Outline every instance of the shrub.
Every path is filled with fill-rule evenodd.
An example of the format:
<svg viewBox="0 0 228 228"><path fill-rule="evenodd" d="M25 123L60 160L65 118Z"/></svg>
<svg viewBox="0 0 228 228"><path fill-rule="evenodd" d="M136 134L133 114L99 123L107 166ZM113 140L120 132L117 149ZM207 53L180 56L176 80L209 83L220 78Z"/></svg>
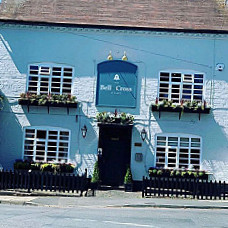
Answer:
<svg viewBox="0 0 228 228"><path fill-rule="evenodd" d="M130 168L127 168L126 174L124 178L124 184L131 184L132 182L132 174Z"/></svg>
<svg viewBox="0 0 228 228"><path fill-rule="evenodd" d="M96 161L94 166L93 175L91 181L91 183L99 183L100 181L100 173L98 163L98 161Z"/></svg>
<svg viewBox="0 0 228 228"><path fill-rule="evenodd" d="M71 164L67 164L63 163L65 164L60 164L59 167L59 172L62 173L73 173L74 172L75 166Z"/></svg>
<svg viewBox="0 0 228 228"><path fill-rule="evenodd" d="M39 171L40 169L41 163L33 163L30 165L30 169L34 171L35 170Z"/></svg>
<svg viewBox="0 0 228 228"><path fill-rule="evenodd" d="M53 172L54 171L53 166L52 164L46 163L47 164L42 164L40 167L42 172Z"/></svg>
<svg viewBox="0 0 228 228"><path fill-rule="evenodd" d="M17 170L29 170L31 165L30 164L29 162L20 160L17 160L14 164L14 169Z"/></svg>

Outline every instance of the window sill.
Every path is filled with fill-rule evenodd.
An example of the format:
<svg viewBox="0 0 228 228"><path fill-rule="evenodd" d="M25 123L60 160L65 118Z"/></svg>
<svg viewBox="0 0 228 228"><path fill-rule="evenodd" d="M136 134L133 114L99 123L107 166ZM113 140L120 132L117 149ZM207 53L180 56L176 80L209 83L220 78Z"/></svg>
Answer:
<svg viewBox="0 0 228 228"><path fill-rule="evenodd" d="M177 107L164 106L152 105L151 108L152 112L159 112L159 119L161 115L161 112L178 112L179 114L179 120L181 117L182 113L195 113L199 114L199 121L200 119L200 114L210 114L211 108L209 107L203 108L205 109L200 108L196 109L185 107L175 106Z"/></svg>
<svg viewBox="0 0 228 228"><path fill-rule="evenodd" d="M66 103L49 102L47 102L44 104L39 104L38 101L32 101L28 99L24 99L20 98L18 101L19 104L22 105L27 106L28 108L28 113L29 111L29 107L32 106L39 106L48 107L48 114L49 112L49 107L58 107L69 108L67 109L72 108L77 108L78 104L78 102Z"/></svg>

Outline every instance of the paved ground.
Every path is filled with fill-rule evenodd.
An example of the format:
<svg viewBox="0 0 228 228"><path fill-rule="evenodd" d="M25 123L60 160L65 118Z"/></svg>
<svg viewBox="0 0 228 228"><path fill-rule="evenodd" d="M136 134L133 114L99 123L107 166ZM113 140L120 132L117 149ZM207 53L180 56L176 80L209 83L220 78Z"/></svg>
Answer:
<svg viewBox="0 0 228 228"><path fill-rule="evenodd" d="M89 207L58 207L32 206L12 205L7 204L3 205L0 205L0 228L46 228L63 228L67 227L78 228L138 228L181 228L179 227L188 228L228 228L228 210L198 209L148 208L128 208L120 207L116 208L112 207L98 207L95 205Z"/></svg>
<svg viewBox="0 0 228 228"><path fill-rule="evenodd" d="M201 200L173 198L141 198L141 192L127 192L116 190L110 190L108 191L97 191L95 197L91 196L87 197L79 197L78 195L66 194L59 194L47 192L35 192L29 195L26 193L21 192L17 193L10 191L0 191L0 203L6 204L32 205L37 206L60 207L94 207L94 206L102 208L103 207L110 207L143 208L149 207L172 208L187 208L210 209L228 209L228 200Z"/></svg>

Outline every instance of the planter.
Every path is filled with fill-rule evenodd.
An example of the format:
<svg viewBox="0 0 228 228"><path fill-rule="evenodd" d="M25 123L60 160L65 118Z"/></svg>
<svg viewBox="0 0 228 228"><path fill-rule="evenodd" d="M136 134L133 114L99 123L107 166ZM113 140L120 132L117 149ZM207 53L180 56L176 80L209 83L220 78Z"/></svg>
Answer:
<svg viewBox="0 0 228 228"><path fill-rule="evenodd" d="M155 112L159 112L159 119L161 115L161 112L175 112L179 113L179 120L181 117L182 113L195 113L199 114L199 121L200 119L200 114L209 114L211 109L211 108L208 107L203 109L200 107L196 109L191 107L187 107L185 106L181 107L180 105L174 106L152 105L151 108L152 111Z"/></svg>
<svg viewBox="0 0 228 228"><path fill-rule="evenodd" d="M99 183L97 182L90 182L90 189L93 190L97 190L99 187Z"/></svg>
<svg viewBox="0 0 228 228"><path fill-rule="evenodd" d="M126 183L128 184L124 184L125 192L133 192L133 183Z"/></svg>
<svg viewBox="0 0 228 228"><path fill-rule="evenodd" d="M184 112L187 113L198 113L209 114L210 113L210 109L212 108L206 108L202 109L200 108L196 109L185 107L184 108Z"/></svg>
<svg viewBox="0 0 228 228"><path fill-rule="evenodd" d="M48 101L44 104L39 104L37 100L33 101L26 99L19 99L18 102L20 105L36 106L42 106L57 107L68 107L77 108L77 104L78 104L77 102L73 103L67 103L69 102L64 103L58 102L52 102Z"/></svg>

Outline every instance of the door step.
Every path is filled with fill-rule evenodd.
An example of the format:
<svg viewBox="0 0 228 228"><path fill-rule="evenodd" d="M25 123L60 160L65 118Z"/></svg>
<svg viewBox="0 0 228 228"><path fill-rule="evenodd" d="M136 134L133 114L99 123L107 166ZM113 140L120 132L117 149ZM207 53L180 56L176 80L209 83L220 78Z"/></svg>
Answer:
<svg viewBox="0 0 228 228"><path fill-rule="evenodd" d="M124 186L112 186L104 185L100 185L99 188L99 190L117 190L124 191Z"/></svg>

